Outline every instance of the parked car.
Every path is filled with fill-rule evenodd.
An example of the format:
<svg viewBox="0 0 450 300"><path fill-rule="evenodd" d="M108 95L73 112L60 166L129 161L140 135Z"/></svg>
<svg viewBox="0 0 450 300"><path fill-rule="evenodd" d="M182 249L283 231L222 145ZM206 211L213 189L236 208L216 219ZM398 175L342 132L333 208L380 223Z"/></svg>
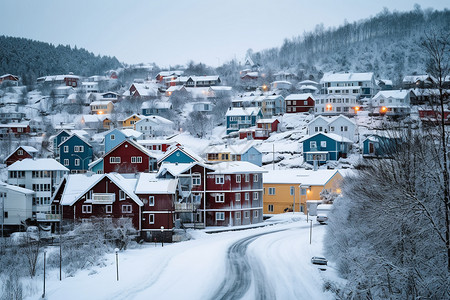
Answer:
<svg viewBox="0 0 450 300"><path fill-rule="evenodd" d="M325 215L317 215L317 216L316 220L320 223L322 224L326 224L327 220L328 222L328 217Z"/></svg>
<svg viewBox="0 0 450 300"><path fill-rule="evenodd" d="M315 256L311 258L311 262L312 264L323 265L327 265L328 260L323 257L319 257Z"/></svg>

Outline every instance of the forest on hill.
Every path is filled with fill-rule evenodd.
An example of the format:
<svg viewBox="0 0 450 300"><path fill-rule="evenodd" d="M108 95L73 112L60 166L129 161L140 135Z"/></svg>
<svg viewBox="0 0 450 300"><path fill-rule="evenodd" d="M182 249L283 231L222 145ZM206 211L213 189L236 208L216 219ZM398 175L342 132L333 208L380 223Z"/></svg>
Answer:
<svg viewBox="0 0 450 300"><path fill-rule="evenodd" d="M109 70L116 69L122 64L114 57L96 55L82 48L73 47L61 45L56 46L52 44L21 38L5 36L0 36L0 75L11 73L20 76L25 84L34 82L38 77L42 76L60 74L65 74L72 72L77 75L87 76L96 75L100 75Z"/></svg>

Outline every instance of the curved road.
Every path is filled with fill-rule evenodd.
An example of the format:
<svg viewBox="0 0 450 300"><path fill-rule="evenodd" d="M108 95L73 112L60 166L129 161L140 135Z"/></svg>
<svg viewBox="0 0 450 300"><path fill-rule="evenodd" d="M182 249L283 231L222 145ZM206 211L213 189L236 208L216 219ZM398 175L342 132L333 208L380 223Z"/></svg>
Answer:
<svg viewBox="0 0 450 300"><path fill-rule="evenodd" d="M248 246L258 238L262 236L279 232L285 230L278 230L254 235L239 240L231 245L227 252L227 261L225 278L211 299L218 299L222 300L231 299L241 299L248 291L253 279L255 282L255 291L256 299L275 299L273 289L269 288L268 281L264 272L257 261L250 257L247 253Z"/></svg>

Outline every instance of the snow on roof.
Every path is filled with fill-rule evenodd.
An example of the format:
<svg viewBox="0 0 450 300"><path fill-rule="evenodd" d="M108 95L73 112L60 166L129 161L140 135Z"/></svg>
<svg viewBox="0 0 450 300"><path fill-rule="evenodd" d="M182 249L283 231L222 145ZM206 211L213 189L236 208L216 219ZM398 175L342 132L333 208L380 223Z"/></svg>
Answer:
<svg viewBox="0 0 450 300"><path fill-rule="evenodd" d="M376 80L377 85L378 85L382 83L384 83L386 85L391 85L392 87L393 83L392 80L383 79L380 79Z"/></svg>
<svg viewBox="0 0 450 300"><path fill-rule="evenodd" d="M306 85L317 85L320 83L310 80L305 80L298 83L299 86Z"/></svg>
<svg viewBox="0 0 450 300"><path fill-rule="evenodd" d="M8 171L42 171L46 170L53 171L69 171L69 169L64 166L54 159L44 158L40 159L36 159L36 160L28 158L20 161L17 161L8 167Z"/></svg>
<svg viewBox="0 0 450 300"><path fill-rule="evenodd" d="M257 116L260 111L260 108L256 107L248 107L246 108L234 108L230 109L226 112L226 116L249 116L253 115Z"/></svg>
<svg viewBox="0 0 450 300"><path fill-rule="evenodd" d="M343 115L333 116L321 116L321 115L316 117L308 124L310 125L317 120L323 120L329 124L327 125L329 125L335 122L340 119L343 119L355 125L356 125L355 121L354 121L347 117Z"/></svg>
<svg viewBox="0 0 450 300"><path fill-rule="evenodd" d="M349 143L354 143L347 138L346 138L337 134L331 133L319 132L315 134L307 137L305 137L298 142L303 142L309 139L318 135L323 135L333 140L340 142Z"/></svg>
<svg viewBox="0 0 450 300"><path fill-rule="evenodd" d="M303 90L308 89L313 90L317 90L319 89L315 86L311 85L302 85L298 87L299 90Z"/></svg>
<svg viewBox="0 0 450 300"><path fill-rule="evenodd" d="M91 168L93 167L102 161L103 161L103 157L100 157L102 158L97 158L99 159L95 160L88 164L88 167Z"/></svg>
<svg viewBox="0 0 450 300"><path fill-rule="evenodd" d="M149 120L155 123L169 125L171 126L174 125L174 122L163 117L155 115L152 115L143 117L142 118L140 121L137 122L140 122L144 120Z"/></svg>
<svg viewBox="0 0 450 300"><path fill-rule="evenodd" d="M278 119L276 118L266 119L268 118L264 119L265 118L257 120L257 123L261 124L262 123L272 123L276 121L278 121Z"/></svg>
<svg viewBox="0 0 450 300"><path fill-rule="evenodd" d="M137 143L143 145L152 145L167 144L172 145L178 143L175 141L171 141L163 139L152 139L150 140L138 140Z"/></svg>
<svg viewBox="0 0 450 300"><path fill-rule="evenodd" d="M335 170L329 170L321 169L314 171L315 170L295 169L288 170L270 170L265 174L263 176L263 183L276 184L296 184L308 186L324 185L339 171Z"/></svg>
<svg viewBox="0 0 450 300"><path fill-rule="evenodd" d="M178 150L182 151L184 153L189 156L193 159L199 162L203 162L204 160L194 152L190 149L182 146L172 146L165 152L163 156L158 159L158 163L159 162L171 155Z"/></svg>
<svg viewBox="0 0 450 300"><path fill-rule="evenodd" d="M231 91L232 89L232 87L230 86L212 86L208 89L211 89L213 91Z"/></svg>
<svg viewBox="0 0 450 300"><path fill-rule="evenodd" d="M35 153L39 152L38 151L38 150L31 146L19 146L5 158L5 161L18 150L21 148L25 151L30 154Z"/></svg>
<svg viewBox="0 0 450 300"><path fill-rule="evenodd" d="M314 101L314 96L310 93L304 93L300 94L291 94L286 97L285 100L305 100L309 98L312 98Z"/></svg>
<svg viewBox="0 0 450 300"><path fill-rule="evenodd" d="M161 71L157 74L160 76L164 76L177 75L181 75L185 72L180 70L179 70L176 70L172 71Z"/></svg>
<svg viewBox="0 0 450 300"><path fill-rule="evenodd" d="M403 79L403 83L414 83L418 81L424 81L428 79L431 79L431 81L436 82L437 82L437 79L434 77L430 75L413 75L411 76L405 76Z"/></svg>
<svg viewBox="0 0 450 300"><path fill-rule="evenodd" d="M171 86L165 91L167 92L171 92L178 91L184 87L182 86Z"/></svg>
<svg viewBox="0 0 450 300"><path fill-rule="evenodd" d="M186 87L185 89L191 94L193 98L204 97L208 96L209 87Z"/></svg>
<svg viewBox="0 0 450 300"><path fill-rule="evenodd" d="M238 174L261 173L266 173L267 171L261 167L258 166L252 163L244 161L233 161L229 162L223 162L215 164L212 168L216 170L210 174Z"/></svg>
<svg viewBox="0 0 450 300"><path fill-rule="evenodd" d="M10 190L21 193L26 194L34 194L35 192L35 191L28 189L13 185L8 184L1 181L0 182L0 190L5 189Z"/></svg>
<svg viewBox="0 0 450 300"><path fill-rule="evenodd" d="M70 136L66 139L62 141L61 142L58 146L58 147L62 147L60 146L65 143L71 139L71 138L75 136L77 137L85 143L90 147L92 147L92 146L85 137L79 135L75 133L72 133L71 136Z"/></svg>
<svg viewBox="0 0 450 300"><path fill-rule="evenodd" d="M153 101L147 101L142 104L141 109L155 108L158 109L170 109L172 105L170 102L157 101L151 102Z"/></svg>
<svg viewBox="0 0 450 300"><path fill-rule="evenodd" d="M388 98L403 99L409 94L409 91L407 90L386 90L384 91L380 91L372 98L375 99L376 99L380 97Z"/></svg>
<svg viewBox="0 0 450 300"><path fill-rule="evenodd" d="M158 87L156 83L147 82L145 83L135 83L131 84L134 85L136 89L140 96L157 96L158 91Z"/></svg>
<svg viewBox="0 0 450 300"><path fill-rule="evenodd" d="M219 75L211 75L207 76L192 76L188 77L190 78L194 81L214 81L219 80Z"/></svg>
<svg viewBox="0 0 450 300"><path fill-rule="evenodd" d="M158 177L168 173L175 177L187 171L196 165L199 165L203 167L211 169L211 167L204 164L198 162L184 163L173 163L163 162L161 165L157 174Z"/></svg>
<svg viewBox="0 0 450 300"><path fill-rule="evenodd" d="M108 105L108 104L113 102L111 101L105 100L103 101L95 101L90 104L90 106L97 105Z"/></svg>
<svg viewBox="0 0 450 300"><path fill-rule="evenodd" d="M373 72L359 73L337 73L327 72L327 74L326 72L321 80L321 82L339 82L358 81L371 81L373 77Z"/></svg>
<svg viewBox="0 0 450 300"><path fill-rule="evenodd" d="M83 115L82 118L83 119L85 123L91 123L104 122L102 121L110 117L110 115L109 114L105 114L97 115L99 114L95 114L91 115Z"/></svg>
<svg viewBox="0 0 450 300"><path fill-rule="evenodd" d="M135 192L137 194L175 194L177 190L178 180L176 179L169 179L157 178L155 173L140 173L140 175L136 185Z"/></svg>
<svg viewBox="0 0 450 300"><path fill-rule="evenodd" d="M137 131L133 129L121 129L120 132L122 132L127 138L130 137L136 138L136 139L142 136L143 135L142 133Z"/></svg>
<svg viewBox="0 0 450 300"><path fill-rule="evenodd" d="M229 145L225 144L221 145L216 145L210 146L206 149L204 153L219 153L242 154L246 153L251 147L254 147L258 152L260 151L256 149L255 144L255 143L250 142L252 143L248 143L233 145Z"/></svg>
<svg viewBox="0 0 450 300"><path fill-rule="evenodd" d="M15 122L4 124L0 124L0 128L25 128L29 126L29 121L23 121L19 123Z"/></svg>

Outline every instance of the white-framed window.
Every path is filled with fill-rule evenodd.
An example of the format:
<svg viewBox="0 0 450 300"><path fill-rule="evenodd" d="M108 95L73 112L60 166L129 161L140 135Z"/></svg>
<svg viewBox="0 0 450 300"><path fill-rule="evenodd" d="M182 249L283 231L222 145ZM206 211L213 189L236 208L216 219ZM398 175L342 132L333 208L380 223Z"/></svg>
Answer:
<svg viewBox="0 0 450 300"><path fill-rule="evenodd" d="M249 194L247 191L245 194L245 200L248 201L249 199Z"/></svg>
<svg viewBox="0 0 450 300"><path fill-rule="evenodd" d="M307 106L308 105L308 101L306 100L304 100L304 106Z"/></svg>
<svg viewBox="0 0 450 300"><path fill-rule="evenodd" d="M197 186L201 185L201 175L197 173L194 173L192 177L192 185Z"/></svg>
<svg viewBox="0 0 450 300"><path fill-rule="evenodd" d="M315 141L310 141L310 148L316 148L317 146L317 142Z"/></svg>
<svg viewBox="0 0 450 300"><path fill-rule="evenodd" d="M259 178L258 179L258 174L254 174L253 178L254 180L254 182L258 182Z"/></svg>
<svg viewBox="0 0 450 300"><path fill-rule="evenodd" d="M74 152L84 152L84 146L74 146Z"/></svg>
<svg viewBox="0 0 450 300"><path fill-rule="evenodd" d="M253 192L253 200L258 200L259 199L258 192Z"/></svg>
<svg viewBox="0 0 450 300"><path fill-rule="evenodd" d="M113 134L111 134L110 137L111 140L115 140L115 135Z"/></svg>
<svg viewBox="0 0 450 300"><path fill-rule="evenodd" d="M335 127L334 126L330 126L330 132L334 132L335 131Z"/></svg>
<svg viewBox="0 0 450 300"><path fill-rule="evenodd" d="M155 222L155 215L153 214L149 214L148 216L149 224L154 224Z"/></svg>
<svg viewBox="0 0 450 300"><path fill-rule="evenodd" d="M274 187L269 187L268 190L268 195L275 195L276 191L276 188Z"/></svg>
<svg viewBox="0 0 450 300"><path fill-rule="evenodd" d="M246 219L250 217L250 212L248 211L244 211L244 218L246 218Z"/></svg>
<svg viewBox="0 0 450 300"><path fill-rule="evenodd" d="M63 149L64 153L68 153L69 151L69 146L64 146Z"/></svg>
<svg viewBox="0 0 450 300"><path fill-rule="evenodd" d="M225 219L225 213L223 212L216 212L216 220L219 221L224 221Z"/></svg>
<svg viewBox="0 0 450 300"><path fill-rule="evenodd" d="M215 183L218 184L224 184L224 175L215 175Z"/></svg>
<svg viewBox="0 0 450 300"><path fill-rule="evenodd" d="M120 163L121 159L120 157L110 157L110 163Z"/></svg>
<svg viewBox="0 0 450 300"><path fill-rule="evenodd" d="M221 203L225 202L225 198L223 193L219 193L221 194L216 194L215 198L215 202Z"/></svg>
<svg viewBox="0 0 450 300"><path fill-rule="evenodd" d="M291 186L290 189L290 194L292 197L295 193L295 187Z"/></svg>
<svg viewBox="0 0 450 300"><path fill-rule="evenodd" d="M327 142L325 141L321 141L320 144L321 147L326 147L327 146Z"/></svg>
<svg viewBox="0 0 450 300"><path fill-rule="evenodd" d="M235 212L235 218L237 219L241 219L241 212Z"/></svg>
<svg viewBox="0 0 450 300"><path fill-rule="evenodd" d="M149 205L150 206L154 206L155 205L155 201L154 196L149 196L149 203L148 201Z"/></svg>
<svg viewBox="0 0 450 300"><path fill-rule="evenodd" d="M64 166L69 166L69 159L64 159Z"/></svg>
<svg viewBox="0 0 450 300"><path fill-rule="evenodd" d="M88 214L92 213L92 205L82 205L82 213L90 213Z"/></svg>
<svg viewBox="0 0 450 300"><path fill-rule="evenodd" d="M245 174L244 177L245 175L245 182L249 182L250 178L249 174Z"/></svg>
<svg viewBox="0 0 450 300"><path fill-rule="evenodd" d="M74 162L75 166L80 166L80 159L76 158L78 159L74 159L76 160Z"/></svg>
<svg viewBox="0 0 450 300"><path fill-rule="evenodd" d="M136 156L138 157L133 156L132 158L131 156L131 163L142 163L142 157L140 156Z"/></svg>
<svg viewBox="0 0 450 300"><path fill-rule="evenodd" d="M258 218L258 214L259 215L257 210L254 210L253 212L253 216L254 218Z"/></svg>
<svg viewBox="0 0 450 300"><path fill-rule="evenodd" d="M273 204L269 204L268 207L268 212L273 212L274 210L274 208Z"/></svg>
<svg viewBox="0 0 450 300"><path fill-rule="evenodd" d="M132 213L132 205L122 205L122 213Z"/></svg>
<svg viewBox="0 0 450 300"><path fill-rule="evenodd" d="M21 149L18 150L18 155L21 156L23 155L23 150Z"/></svg>
<svg viewBox="0 0 450 300"><path fill-rule="evenodd" d="M126 196L125 192L121 190L119 192L119 199L121 200L125 200Z"/></svg>
<svg viewBox="0 0 450 300"><path fill-rule="evenodd" d="M241 199L241 194L240 193L236 193L235 196L235 201L239 202Z"/></svg>
<svg viewBox="0 0 450 300"><path fill-rule="evenodd" d="M321 132L322 131L322 127L320 126L316 126L315 128L315 132Z"/></svg>
<svg viewBox="0 0 450 300"><path fill-rule="evenodd" d="M240 183L241 181L241 175L236 175L236 183Z"/></svg>
<svg viewBox="0 0 450 300"><path fill-rule="evenodd" d="M307 192L306 188L301 188L301 195L306 195L307 193Z"/></svg>

